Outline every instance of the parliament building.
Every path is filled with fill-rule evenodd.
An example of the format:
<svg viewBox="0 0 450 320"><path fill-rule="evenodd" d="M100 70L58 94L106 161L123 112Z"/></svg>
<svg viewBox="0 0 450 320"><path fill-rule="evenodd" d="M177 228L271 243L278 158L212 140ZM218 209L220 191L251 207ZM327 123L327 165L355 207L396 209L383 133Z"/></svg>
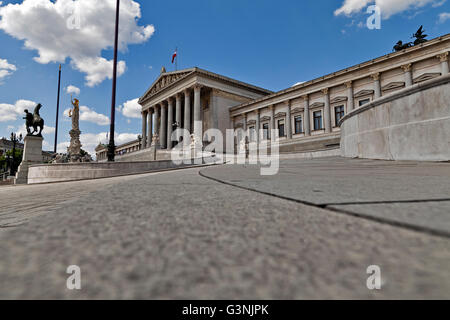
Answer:
<svg viewBox="0 0 450 320"><path fill-rule="evenodd" d="M428 106L439 94L438 100L447 90L449 66L450 35L445 35L414 47L391 53L277 92L265 89L198 68L193 68L167 73L164 68L159 76L139 100L142 110L142 133L138 140L117 147L118 161L149 160L152 143L158 143L158 152L162 155L169 152L173 145L170 140L174 126L202 136L209 128L217 128L225 134L225 129L243 129L255 143L271 139L271 130L277 130L281 153L296 153L335 150L345 156L376 158L382 158L398 146L390 145L389 136L396 129L398 134L405 134L414 127L425 134L430 134L432 127L438 127L438 137L450 130L449 102L445 98L443 107ZM413 98L418 93L423 95L426 90L431 90L429 99L413 110L409 110ZM100 145L97 150L97 161L105 161L107 149ZM348 118L348 123L368 120L368 125L344 129ZM403 123L392 123L402 116L402 111L410 114ZM370 139L374 139L375 149L378 144L380 150L373 150ZM194 128L195 122L202 122L202 127ZM447 134L443 147L450 142ZM393 104L402 105L391 110ZM345 129L345 138L340 136ZM424 137L428 140L434 137ZM430 141L424 141L425 146ZM389 127L389 131L382 131Z"/></svg>

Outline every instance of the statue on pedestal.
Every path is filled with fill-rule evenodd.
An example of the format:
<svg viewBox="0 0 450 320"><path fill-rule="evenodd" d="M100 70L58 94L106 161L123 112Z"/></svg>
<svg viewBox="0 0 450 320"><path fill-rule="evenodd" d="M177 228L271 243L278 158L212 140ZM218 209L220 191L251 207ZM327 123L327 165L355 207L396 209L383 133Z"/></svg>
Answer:
<svg viewBox="0 0 450 320"><path fill-rule="evenodd" d="M40 117L40 113L39 112L42 107L42 106L39 102L35 108L33 114L29 113L27 109L24 110L24 111L26 115L23 119L27 120L26 121L27 136L33 136L35 132L37 132L39 127L40 129L37 135L35 136L42 137L42 132L44 128L44 120ZM33 132L31 132L31 128L33 128Z"/></svg>
<svg viewBox="0 0 450 320"><path fill-rule="evenodd" d="M70 146L68 147L68 151L70 162L81 162L81 148L82 146L79 138L80 138L81 131L79 129L79 100L71 98L71 102L74 108L69 111L69 116L72 120L72 129L69 133L71 137Z"/></svg>

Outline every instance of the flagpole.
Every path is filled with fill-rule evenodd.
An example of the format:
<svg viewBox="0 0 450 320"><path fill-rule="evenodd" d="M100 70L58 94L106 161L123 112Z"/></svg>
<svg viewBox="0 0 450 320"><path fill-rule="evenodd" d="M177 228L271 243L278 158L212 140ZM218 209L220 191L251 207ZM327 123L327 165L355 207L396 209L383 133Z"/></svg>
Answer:
<svg viewBox="0 0 450 320"><path fill-rule="evenodd" d="M56 115L55 134L54 151L55 155L57 152L57 148L58 130L59 110L60 100L60 94L61 76L61 63L59 66L58 89L57 94L57 102Z"/></svg>
<svg viewBox="0 0 450 320"><path fill-rule="evenodd" d="M176 71L178 71L178 47L176 47L176 62L175 60L176 66Z"/></svg>

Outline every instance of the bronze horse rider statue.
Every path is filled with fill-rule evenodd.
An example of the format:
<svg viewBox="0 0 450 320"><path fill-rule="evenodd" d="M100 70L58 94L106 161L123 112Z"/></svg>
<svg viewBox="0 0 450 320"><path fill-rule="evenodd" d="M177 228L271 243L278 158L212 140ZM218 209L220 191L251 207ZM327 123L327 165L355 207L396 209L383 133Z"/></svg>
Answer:
<svg viewBox="0 0 450 320"><path fill-rule="evenodd" d="M27 120L26 121L26 125L28 136L33 136L34 133L38 131L37 127L41 128L36 136L41 137L42 137L42 132L44 128L44 121L40 116L39 112L42 106L40 103L35 107L33 114L29 113L27 109L25 110L24 111L26 115L23 119ZM31 132L31 127L33 128L33 132Z"/></svg>

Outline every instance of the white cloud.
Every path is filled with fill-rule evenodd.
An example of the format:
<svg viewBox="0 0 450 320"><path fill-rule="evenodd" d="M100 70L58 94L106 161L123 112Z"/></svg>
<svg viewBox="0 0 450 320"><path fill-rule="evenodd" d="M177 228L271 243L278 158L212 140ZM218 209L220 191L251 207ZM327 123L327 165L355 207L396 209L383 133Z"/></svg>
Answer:
<svg viewBox="0 0 450 320"><path fill-rule="evenodd" d="M80 90L78 87L71 85L70 85L66 87L66 91L68 94L72 94L79 95L81 91Z"/></svg>
<svg viewBox="0 0 450 320"><path fill-rule="evenodd" d="M109 125L110 123L109 117L105 116L107 115L100 114L86 106L80 106L80 115L79 120L93 123L104 126L105 125ZM65 117L69 117L69 113L70 109L66 109L63 113Z"/></svg>
<svg viewBox="0 0 450 320"><path fill-rule="evenodd" d="M24 111L26 109L30 110L28 111L32 113L37 103L27 100L19 100L14 104L8 104L0 103L0 122L14 121L17 120L18 116L25 116Z"/></svg>
<svg viewBox="0 0 450 320"><path fill-rule="evenodd" d="M131 100L130 100L126 102L122 105L118 107L118 111L122 113L125 117L132 118L139 118L143 117L141 115L142 107L138 102L139 98Z"/></svg>
<svg viewBox="0 0 450 320"><path fill-rule="evenodd" d="M17 70L16 66L12 64L8 63L9 62L5 59L1 59L0 57L0 81L10 75Z"/></svg>
<svg viewBox="0 0 450 320"><path fill-rule="evenodd" d="M96 134L90 133L80 134L80 140L82 145L82 149L83 149L95 157L95 149L99 143L106 144L109 142L107 138L107 132L103 132ZM116 145L120 145L137 139L138 134L124 133L115 133L115 141ZM58 153L66 153L70 143L71 142L68 141L59 143L57 149Z"/></svg>
<svg viewBox="0 0 450 320"><path fill-rule="evenodd" d="M306 82L304 81L299 82L295 83L292 87L294 87L302 84Z"/></svg>
<svg viewBox="0 0 450 320"><path fill-rule="evenodd" d="M450 12L448 13L444 13L446 12L439 14L439 23L443 23L450 19Z"/></svg>
<svg viewBox="0 0 450 320"><path fill-rule="evenodd" d="M102 51L113 48L115 19L115 0L59 0L55 1L47 0L25 0L21 3L9 4L0 7L0 29L13 37L24 41L25 48L37 51L37 55L34 59L39 63L45 64L53 62L64 63L68 57L73 68L85 74L86 84L91 87L99 84L106 79L112 79L112 60L108 60L102 57ZM126 51L128 44L139 44L145 42L153 35L155 30L153 25L139 26L138 21L141 17L140 3L132 0L121 0L119 43L121 51ZM126 69L126 61L119 61L118 68L118 76L122 75ZM70 28L70 23L79 18L80 28Z"/></svg>
<svg viewBox="0 0 450 320"><path fill-rule="evenodd" d="M361 12L365 8L370 4L375 4L379 6L381 10L383 17L387 19L393 15L407 10L420 8L425 6L431 4L435 7L443 4L446 1L430 0L345 0L341 7L333 13L337 16L343 14L349 16L353 14Z"/></svg>

